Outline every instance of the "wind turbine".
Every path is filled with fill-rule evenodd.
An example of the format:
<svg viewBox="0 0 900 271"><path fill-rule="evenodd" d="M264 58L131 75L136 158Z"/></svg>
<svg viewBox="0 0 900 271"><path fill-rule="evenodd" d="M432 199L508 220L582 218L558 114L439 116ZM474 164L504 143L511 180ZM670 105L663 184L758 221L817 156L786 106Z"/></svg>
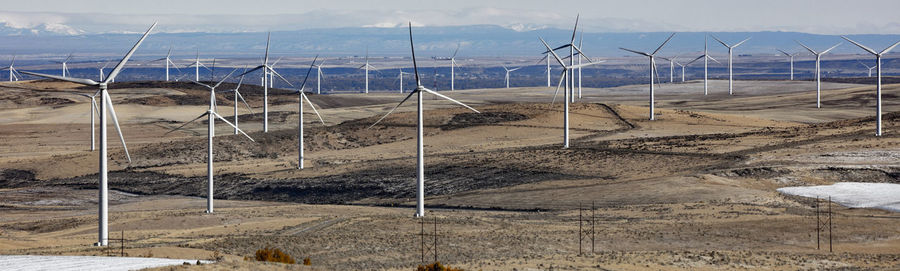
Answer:
<svg viewBox="0 0 900 271"><path fill-rule="evenodd" d="M268 92L269 84L266 83L268 75L271 73L278 77L292 87L295 87L291 83L272 68L269 64L269 56L270 33L267 36L266 48L264 58L262 65L256 67L241 74L240 76L253 72L260 69L263 69L264 75L263 85L264 89L263 110L263 131L268 133Z"/></svg>
<svg viewBox="0 0 900 271"><path fill-rule="evenodd" d="M99 169L100 188L99 191L99 220L99 237L96 246L104 246L108 245L108 186L107 181L108 177L107 156L107 129L106 125L107 111L111 114L113 122L115 126L129 162L131 162L130 156L127 149L108 91L108 85L121 71L127 62L139 46L154 28L157 25L154 23L115 67L106 79L99 82L93 80L67 77L63 77L29 72L22 72L27 74L42 77L77 83L90 86L95 86L99 88L98 94L101 96L101 100L99 109L100 113L100 136Z"/></svg>
<svg viewBox="0 0 900 271"><path fill-rule="evenodd" d="M96 149L95 146L96 141L95 130L95 113L99 115L98 106L96 102L96 98L97 94L91 95L80 93L76 93L76 95L84 96L85 97L90 98L91 102L90 114L91 122L90 120L91 132L91 146L90 150L93 151Z"/></svg>
<svg viewBox="0 0 900 271"><path fill-rule="evenodd" d="M455 58L460 48L460 43L458 43L456 49L453 53L449 58L434 58L437 60L446 60L450 62L451 80L451 91L456 89L455 88L455 67L457 64L455 60Z"/></svg>
<svg viewBox="0 0 900 271"><path fill-rule="evenodd" d="M685 82L685 67L700 59L704 57L705 56L698 56L698 57L684 64L682 64L676 61L674 63L680 66L681 68L682 77L681 80L682 83Z"/></svg>
<svg viewBox="0 0 900 271"><path fill-rule="evenodd" d="M572 36L568 44L565 44L547 51L555 51L560 49L569 48L570 50L570 54L568 57L570 61L569 66L575 66L574 59L576 50L580 54L584 56L589 62L593 61L580 50L580 47L575 45L575 40L578 28L578 24L581 14L577 15L575 25L573 31ZM574 97L575 84L574 75L571 80L567 80L567 84L570 84L571 88L568 88L570 92L570 98L571 102L574 102L575 96Z"/></svg>
<svg viewBox="0 0 900 271"><path fill-rule="evenodd" d="M821 107L820 99L821 95L820 96L821 86L821 73L820 64L821 56L840 45L841 43L836 44L828 49L821 52L817 52L808 47L802 43L795 41L802 46L814 55L815 55L816 59L815 67L816 73L816 88L817 86L816 95L816 104L817 108Z"/></svg>
<svg viewBox="0 0 900 271"><path fill-rule="evenodd" d="M98 68L100 81L104 81L105 79L104 69L108 66L109 62L108 60L102 67Z"/></svg>
<svg viewBox="0 0 900 271"><path fill-rule="evenodd" d="M869 66L861 61L858 60L859 63L867 68L868 72L868 76L866 77L871 77L872 75L872 70L876 68L876 66Z"/></svg>
<svg viewBox="0 0 900 271"><path fill-rule="evenodd" d="M571 100L569 96L575 94L570 91L570 78L575 76L573 75L569 75L571 70L586 66L598 64L601 62L591 62L584 64L566 66L562 59L557 55L543 39L539 37L539 38L550 54L552 54L557 61L562 67L561 77L552 101L551 105L555 102L556 96L564 80L566 82L566 86L564 90L564 129L563 148L569 148L569 104Z"/></svg>
<svg viewBox="0 0 900 271"><path fill-rule="evenodd" d="M425 213L424 204L424 149L423 140L424 136L423 131L423 104L422 93L426 92L455 103L480 114L479 111L463 103L424 87L420 79L418 72L414 49L412 33L411 22L409 24L411 54L413 59L415 79L417 87L405 98L392 109L369 127L370 128L374 126L380 122L393 112L413 95L417 93L417 204L415 217L424 217Z"/></svg>
<svg viewBox="0 0 900 271"><path fill-rule="evenodd" d="M316 82L317 86L317 94L321 94L321 84L324 75L322 71L322 67L324 66L325 59L323 59L323 61L316 65L313 66L316 67L317 71L317 78Z"/></svg>
<svg viewBox="0 0 900 271"><path fill-rule="evenodd" d="M540 62L546 59L546 67L547 83L547 87L551 87L551 71L549 54L545 54L543 58L538 61L539 62Z"/></svg>
<svg viewBox="0 0 900 271"><path fill-rule="evenodd" d="M659 57L659 58L670 62L670 83L673 83L674 81L674 68L677 57L676 55L675 57L671 58Z"/></svg>
<svg viewBox="0 0 900 271"><path fill-rule="evenodd" d="M711 58L714 62L719 63L716 59L712 58L708 53L708 36L707 34L704 38L704 55L703 53L704 61L704 95L708 95L708 63Z"/></svg>
<svg viewBox="0 0 900 271"><path fill-rule="evenodd" d="M309 68L307 73L300 87L295 93L299 94L298 113L299 120L298 121L298 168L303 170L304 166L304 138L303 129L304 125L303 118L303 101L305 100L313 110L318 117L322 124L325 125L324 121L321 116L316 109L313 103L307 97L304 90L306 82L311 71L314 66L318 56L318 54L314 59Z"/></svg>
<svg viewBox="0 0 900 271"><path fill-rule="evenodd" d="M505 66L503 66L503 67L506 72L505 74L506 88L509 88L510 73L513 71L515 71L520 69L523 67L521 67L510 69Z"/></svg>
<svg viewBox="0 0 900 271"><path fill-rule="evenodd" d="M882 122L881 118L882 112L882 102L881 95L882 91L881 74L881 60L882 56L897 46L900 45L900 41L888 47L880 52L877 52L872 49L850 39L844 36L841 37L850 42L864 50L869 53L875 56L876 60L876 68L877 84L876 90L877 100L877 127L876 136L882 136Z"/></svg>
<svg viewBox="0 0 900 271"><path fill-rule="evenodd" d="M11 61L8 67L1 69L0 70L9 70L9 82L18 81L21 76L18 71L14 68L14 64L16 56L13 56Z"/></svg>
<svg viewBox="0 0 900 271"><path fill-rule="evenodd" d="M180 74L180 70L175 63L171 61L170 57L172 49L172 47L170 47L167 53L166 57L154 60L152 61L165 61L165 65L166 81L170 81L170 75L169 68L170 70L170 65L176 69ZM198 56L196 61L195 64L199 64L199 50L198 52ZM197 77L195 78L199 78L199 67L197 71Z"/></svg>
<svg viewBox="0 0 900 271"><path fill-rule="evenodd" d="M208 117L208 140L207 145L208 149L207 156L207 191L208 195L207 202L207 208L206 213L214 213L214 207L213 203L214 195L214 186L213 163L213 139L215 136L215 120L217 118L231 126L253 142L255 142L251 137L238 128L233 124L229 122L217 112L216 107L215 88L221 84L237 70L235 69L213 86L208 85L197 81L191 81L194 83L210 89L209 104L208 110L194 119L168 132L169 133L178 130L187 125L195 121L204 117Z"/></svg>
<svg viewBox="0 0 900 271"><path fill-rule="evenodd" d="M193 81L200 81L199 70L200 66L206 69L211 71L209 68L200 62L199 54L199 50L198 48L195 62L186 66L187 67L195 67L195 80Z"/></svg>
<svg viewBox="0 0 900 271"><path fill-rule="evenodd" d="M650 110L650 120L655 120L655 93L653 80L654 78L654 73L656 69L655 55L676 33L672 33L656 50L651 53L647 53L624 48L620 48L620 49L648 57L650 61L651 70L650 73L650 93L649 98Z"/></svg>
<svg viewBox="0 0 900 271"><path fill-rule="evenodd" d="M364 69L365 71L365 93L368 94L369 92L369 69L371 69L377 71L377 69L373 66L369 64L368 48L366 48L365 64L359 67L358 69Z"/></svg>
<svg viewBox="0 0 900 271"><path fill-rule="evenodd" d="M73 54L71 53L62 61L57 61L54 63L61 64L62 66L62 76L65 77L69 76L70 74L67 67L67 62L72 58Z"/></svg>
<svg viewBox="0 0 900 271"><path fill-rule="evenodd" d="M733 45L729 45L719 39L713 35L714 40L715 39L725 47L728 48L728 53L729 59L728 57L729 80L729 95L733 95L733 49L739 46L750 39L749 37L740 42Z"/></svg>
<svg viewBox="0 0 900 271"><path fill-rule="evenodd" d="M794 58L796 54L790 54L782 50L778 49L777 50L786 56L790 58L790 79L791 81L794 80Z"/></svg>
<svg viewBox="0 0 900 271"><path fill-rule="evenodd" d="M403 79L404 75L409 74L411 73L405 72L403 71L401 67L399 70L399 73L398 78L400 85L400 93L404 93L403 88Z"/></svg>
<svg viewBox="0 0 900 271"><path fill-rule="evenodd" d="M229 92L235 92L233 104L234 124L234 134L236 135L240 133L239 128L238 99L240 99L247 108L250 113L253 113L252 109L246 101L239 92L239 88L241 87L244 76L241 76L238 84L235 89L230 90L222 91L222 93Z"/></svg>

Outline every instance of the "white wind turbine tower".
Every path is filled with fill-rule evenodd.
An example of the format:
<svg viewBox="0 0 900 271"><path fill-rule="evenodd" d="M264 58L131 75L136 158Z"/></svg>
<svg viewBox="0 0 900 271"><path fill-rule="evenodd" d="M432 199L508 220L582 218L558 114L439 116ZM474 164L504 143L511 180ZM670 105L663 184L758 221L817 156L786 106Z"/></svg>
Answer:
<svg viewBox="0 0 900 271"><path fill-rule="evenodd" d="M100 113L100 136L99 169L99 181L100 185L98 202L99 204L99 228L98 226L99 235L98 242L94 245L101 246L108 246L108 188L107 181L108 177L107 156L107 129L106 124L107 110L110 114L117 130L127 158L130 164L131 161L110 97L107 90L108 84L119 74L138 47L155 27L157 23L154 23L115 67L106 79L99 82L93 80L58 76L26 72L26 74L76 83L91 86L95 86L100 89L96 95L100 94L101 100L99 109Z"/></svg>
<svg viewBox="0 0 900 271"><path fill-rule="evenodd" d="M404 93L403 88L403 79L404 75L409 74L411 73L405 72L403 71L401 67L399 70L399 73L398 78L400 85L400 93Z"/></svg>
<svg viewBox="0 0 900 271"><path fill-rule="evenodd" d="M266 48L264 58L262 65L256 67L241 74L240 77L260 69L263 69L264 75L263 85L264 89L263 106L263 131L268 133L268 91L269 85L266 80L271 72L292 87L294 87L291 83L272 68L269 64L269 56L270 33L267 36Z"/></svg>
<svg viewBox="0 0 900 271"><path fill-rule="evenodd" d="M56 61L55 63L63 65L62 66L61 71L62 69L62 76L65 77L70 76L70 74L67 67L67 62L72 58L73 54L71 53L62 61Z"/></svg>
<svg viewBox="0 0 900 271"><path fill-rule="evenodd" d="M298 111L298 166L299 169L304 169L305 156L304 151L304 137L303 130L304 126L303 109L303 104L304 100L308 103L318 117L322 124L325 125L325 123L321 116L316 109L314 105L308 98L305 93L305 85L307 81L309 75L312 69L315 65L318 55L314 59L309 68L307 73L300 87L296 92L299 96Z"/></svg>
<svg viewBox="0 0 900 271"><path fill-rule="evenodd" d="M828 49L821 52L817 52L808 47L802 43L795 41L802 46L814 55L815 55L816 59L815 67L816 73L816 88L817 86L816 95L816 104L817 108L821 107L820 99L821 97L820 93L821 89L821 73L820 64L821 56L840 45L840 43L833 46Z"/></svg>
<svg viewBox="0 0 900 271"><path fill-rule="evenodd" d="M91 102L90 114L91 122L90 120L91 132L91 145L90 150L93 151L95 150L96 137L95 132L95 113L99 115L99 107L96 102L96 98L97 94L91 95L80 93L76 94L82 96L90 98Z"/></svg>
<svg viewBox="0 0 900 271"><path fill-rule="evenodd" d="M369 70L371 69L377 71L377 69L373 66L369 64L368 48L366 49L365 64L359 67L358 69L364 69L365 71L365 93L368 94L369 92Z"/></svg>
<svg viewBox="0 0 900 271"><path fill-rule="evenodd" d="M0 70L8 70L9 72L9 82L18 81L21 76L18 71L14 68L14 64L16 56L13 56L11 61L8 67L1 69Z"/></svg>
<svg viewBox="0 0 900 271"><path fill-rule="evenodd" d="M702 57L704 57L704 95L708 95L708 63L711 58L714 62L719 63L716 59L712 58L708 53L708 36L707 34L704 38L704 53Z"/></svg>
<svg viewBox="0 0 900 271"><path fill-rule="evenodd" d="M411 52L414 66L414 71L417 87L405 98L386 114L368 128L370 128L374 126L384 119L399 107L413 95L417 93L417 204L415 217L424 217L425 213L424 204L424 150L423 139L424 135L423 130L423 104L422 93L426 92L455 103L460 105L477 113L481 113L465 104L434 91L424 87L420 79L418 72L414 49L412 33L411 22L409 24Z"/></svg>
<svg viewBox="0 0 900 271"><path fill-rule="evenodd" d="M782 50L778 49L777 50L786 56L789 57L790 61L790 79L791 81L794 80L794 56L795 58L796 54L790 54Z"/></svg>
<svg viewBox="0 0 900 271"><path fill-rule="evenodd" d="M316 89L317 94L321 94L321 84L324 75L322 71L322 67L324 66L325 59L323 59L323 61L318 64L315 64L314 67L316 67L317 71L317 78L316 82L317 86L317 91Z"/></svg>
<svg viewBox="0 0 900 271"><path fill-rule="evenodd" d="M210 90L209 103L209 107L207 111L194 119L168 132L169 133L178 130L187 125L203 117L208 117L208 140L207 145L208 149L207 156L207 175L208 187L207 191L208 195L207 202L207 208L206 213L214 213L214 207L213 203L214 195L214 184L213 161L213 139L215 136L215 120L217 118L236 129L247 138L255 142L252 138L227 120L219 114L217 112L216 107L215 88L221 84L237 70L235 69L213 86L208 85L197 81L191 81L194 83L205 87Z"/></svg>
<svg viewBox="0 0 900 271"><path fill-rule="evenodd" d="M715 39L725 47L728 48L728 58L729 80L729 95L733 95L733 49L739 46L750 39L749 37L740 42L733 45L729 45L719 39L713 35L714 40Z"/></svg>
<svg viewBox="0 0 900 271"><path fill-rule="evenodd" d="M620 49L641 55L648 57L650 61L651 70L650 71L650 93L649 97L650 111L650 120L655 120L655 98L654 81L653 83L655 69L656 71L655 55L676 33L672 33L656 50L651 53L647 53L628 49L619 47Z"/></svg>
<svg viewBox="0 0 900 271"><path fill-rule="evenodd" d="M505 71L505 76L506 88L509 88L510 74L513 70L514 71L521 69L523 67L521 67L510 69L505 66L503 66L503 67L506 72Z"/></svg>
<svg viewBox="0 0 900 271"><path fill-rule="evenodd" d="M450 62L451 80L451 91L456 89L455 88L455 68L457 65L455 58L460 48L460 43L458 43L456 48L452 55L450 57L436 58L433 59L437 60L446 60Z"/></svg>
<svg viewBox="0 0 900 271"><path fill-rule="evenodd" d="M551 71L549 54L545 54L544 57L539 60L538 59L538 63L545 60L546 58L546 69L547 83L547 87L551 87Z"/></svg>
<svg viewBox="0 0 900 271"><path fill-rule="evenodd" d="M550 47L543 39L539 37L540 40L547 49L549 53L548 55L552 55L562 67L563 69L560 80L553 98L551 105L555 102L556 96L564 80L566 82L566 86L564 90L564 121L563 128L564 132L563 139L563 148L569 148L569 105L571 101L569 95L573 95L574 93L570 91L570 78L574 77L574 75L570 75L571 71L578 68L598 64L603 61L591 62L584 64L566 66L564 62Z"/></svg>
<svg viewBox="0 0 900 271"><path fill-rule="evenodd" d="M670 79L669 83L673 83L674 81L674 67L676 62L677 56L670 59L671 58L659 57L659 58L670 62Z"/></svg>
<svg viewBox="0 0 900 271"><path fill-rule="evenodd" d="M681 74L682 72L681 81L682 83L685 82L685 67L700 59L704 57L705 56L700 56L684 64L682 64L676 61L674 63L680 66L681 68Z"/></svg>
<svg viewBox="0 0 900 271"><path fill-rule="evenodd" d="M876 68L876 66L869 66L861 61L858 60L859 63L867 68L868 73L867 77L872 77L872 70Z"/></svg>
<svg viewBox="0 0 900 271"><path fill-rule="evenodd" d="M155 61L165 61L165 66L166 82L170 81L170 65L176 69L180 74L180 70L174 62L170 59L172 48L173 47L170 47L167 53L166 57L158 59L152 60ZM195 63L198 67L197 69L196 78L194 79L199 79L199 66L202 65L199 61L199 50L197 59Z"/></svg>
<svg viewBox="0 0 900 271"><path fill-rule="evenodd" d="M881 58L890 51L897 46L900 45L900 41L888 47L880 52L876 52L876 51L872 49L854 41L844 36L841 37L850 42L864 50L869 53L875 56L876 64L875 69L876 67L877 85L876 83L877 107L877 114L876 118L877 122L877 127L876 136L882 136L882 122L881 118L882 112L882 102L881 95L882 91L881 74Z"/></svg>

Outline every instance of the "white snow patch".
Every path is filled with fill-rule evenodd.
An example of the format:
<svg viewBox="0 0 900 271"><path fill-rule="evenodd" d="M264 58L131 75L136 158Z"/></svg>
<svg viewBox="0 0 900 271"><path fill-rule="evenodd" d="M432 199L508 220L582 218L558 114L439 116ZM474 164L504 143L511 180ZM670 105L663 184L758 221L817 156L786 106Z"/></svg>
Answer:
<svg viewBox="0 0 900 271"><path fill-rule="evenodd" d="M156 267L175 265L182 265L185 261L195 265L198 260L152 258L124 257L84 256L50 256L28 255L0 255L0 269L7 270L86 270L94 271L111 270L135 270ZM210 263L207 261L200 261L204 263Z"/></svg>
<svg viewBox="0 0 900 271"><path fill-rule="evenodd" d="M832 185L792 187L777 188L777 191L786 194L812 198L817 197L826 199L830 196L832 201L847 207L856 208L876 208L896 212L900 212L900 184L879 183L840 182Z"/></svg>

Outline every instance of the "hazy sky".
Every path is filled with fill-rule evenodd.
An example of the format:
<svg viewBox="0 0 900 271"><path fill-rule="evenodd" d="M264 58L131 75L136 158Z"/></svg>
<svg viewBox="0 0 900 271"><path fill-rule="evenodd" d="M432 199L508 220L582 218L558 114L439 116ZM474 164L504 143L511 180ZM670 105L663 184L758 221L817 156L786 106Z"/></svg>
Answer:
<svg viewBox="0 0 900 271"><path fill-rule="evenodd" d="M622 31L793 31L827 34L857 34L861 33L900 34L900 21L897 16L900 6L899 0L742 0L688 0L666 1L632 0L609 1L591 0L576 1L486 0L451 0L437 1L415 0L341 0L321 1L273 0L269 1L195 0L108 1L98 0L32 0L3 6L0 12L0 23L13 27L32 27L43 24L61 28L69 27L90 32L139 31L155 20L160 20L160 31L174 32L185 31L212 31L221 32L369 26L388 27L403 24L408 20L420 25L437 26L448 25L490 24L526 29L544 26L570 28L577 13L581 14L587 32ZM568 10L560 5L546 6L547 2L568 4Z"/></svg>

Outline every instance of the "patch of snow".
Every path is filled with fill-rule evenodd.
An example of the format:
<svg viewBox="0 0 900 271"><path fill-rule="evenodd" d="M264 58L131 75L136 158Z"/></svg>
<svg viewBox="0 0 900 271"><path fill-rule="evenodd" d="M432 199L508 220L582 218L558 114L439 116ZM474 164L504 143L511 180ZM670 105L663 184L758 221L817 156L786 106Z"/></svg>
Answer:
<svg viewBox="0 0 900 271"><path fill-rule="evenodd" d="M876 208L896 212L900 212L900 184L878 183L840 182L832 185L789 187L780 188L776 191L786 194L812 198L817 197L826 199L830 196L832 201L847 207L856 208Z"/></svg>
<svg viewBox="0 0 900 271"><path fill-rule="evenodd" d="M92 271L115 270L133 270L174 265L181 265L185 262L195 264L198 260L153 258L123 257L85 256L51 256L29 255L0 255L0 264L3 270L88 270ZM204 263L210 263L207 261L200 261Z"/></svg>

